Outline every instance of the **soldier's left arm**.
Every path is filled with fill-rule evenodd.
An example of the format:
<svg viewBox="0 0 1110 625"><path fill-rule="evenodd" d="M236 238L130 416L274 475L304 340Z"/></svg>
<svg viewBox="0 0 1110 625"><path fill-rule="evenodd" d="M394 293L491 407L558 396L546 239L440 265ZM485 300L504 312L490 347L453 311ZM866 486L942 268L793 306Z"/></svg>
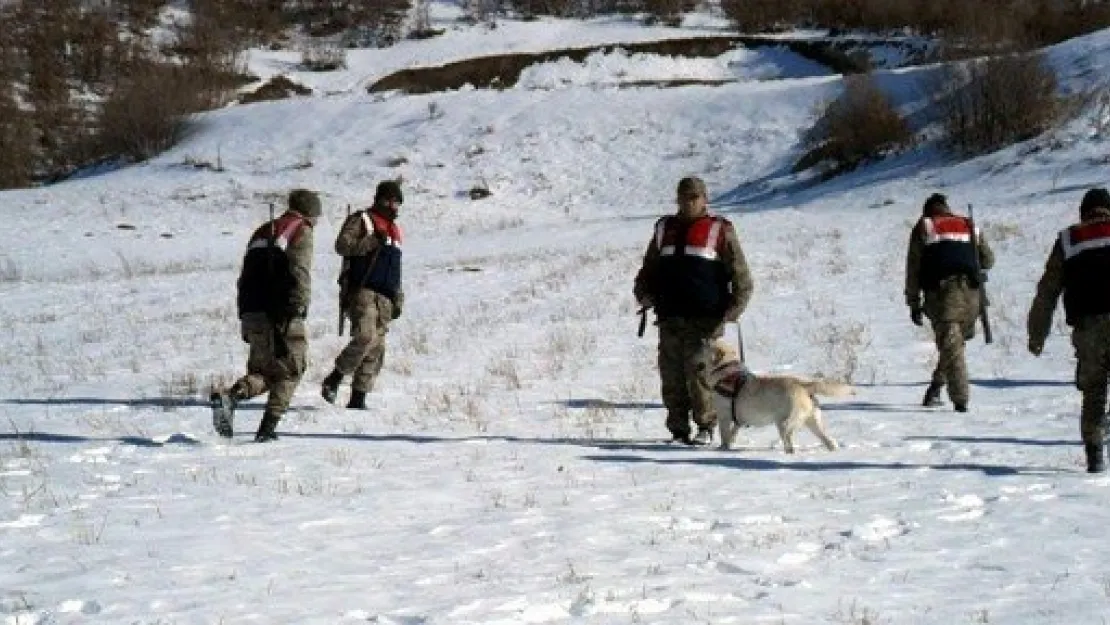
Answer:
<svg viewBox="0 0 1110 625"><path fill-rule="evenodd" d="M920 233L921 225L919 221L911 231L907 250L904 293L907 306L913 309L919 309L921 305L921 291L919 279L923 244Z"/></svg>
<svg viewBox="0 0 1110 625"><path fill-rule="evenodd" d="M737 317L745 311L754 290L754 282L737 234L735 229L731 223L726 221L721 256L722 260L729 269L732 288L730 310L735 310Z"/></svg>
<svg viewBox="0 0 1110 625"><path fill-rule="evenodd" d="M989 270L993 267L995 260L994 254L981 231L978 234L977 245L979 257L980 268L984 271Z"/></svg>
<svg viewBox="0 0 1110 625"><path fill-rule="evenodd" d="M299 234L289 245L287 252L294 284L291 292L289 306L290 311L300 315L306 315L311 297L311 270L314 245L313 243L314 229L306 224L302 228Z"/></svg>
<svg viewBox="0 0 1110 625"><path fill-rule="evenodd" d="M393 300L393 319L398 318L402 313L404 305L404 290L399 288Z"/></svg>
<svg viewBox="0 0 1110 625"><path fill-rule="evenodd" d="M1063 291L1064 269L1064 254L1058 239L1047 261L1044 272L1037 285L1037 291L1028 313L1027 330L1030 346L1043 346L1051 328L1052 320L1059 296Z"/></svg>

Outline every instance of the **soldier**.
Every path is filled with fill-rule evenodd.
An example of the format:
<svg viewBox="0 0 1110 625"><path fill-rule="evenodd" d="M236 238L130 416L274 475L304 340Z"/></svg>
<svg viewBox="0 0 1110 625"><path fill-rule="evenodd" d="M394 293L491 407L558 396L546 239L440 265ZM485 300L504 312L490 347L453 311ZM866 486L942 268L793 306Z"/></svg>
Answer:
<svg viewBox="0 0 1110 625"><path fill-rule="evenodd" d="M1075 384L1082 394L1081 421L1081 436L1084 444L1088 473L1106 472L1106 456L1104 446L1106 431L1107 380L1110 373L1110 251L1110 193L1104 188L1092 188L1083 196L1080 207L1080 222L1061 231L1051 251L1029 312L1027 323L1029 351L1035 356L1040 355L1049 332L1058 299L1062 293L1066 322L1072 329L1072 339L1077 361Z"/></svg>
<svg viewBox="0 0 1110 625"><path fill-rule="evenodd" d="M351 339L335 360L334 368L323 381L321 393L326 401L334 403L344 376L352 375L351 392L347 408L366 410L365 399L382 367L385 353L385 337L390 322L400 317L404 298L402 286L401 259L402 232L396 221L403 199L400 185L391 179L377 184L373 205L348 217L336 239L335 251L346 258L346 269L341 277L341 305L351 320Z"/></svg>
<svg viewBox="0 0 1110 625"><path fill-rule="evenodd" d="M938 193L930 196L924 203L923 215L912 230L908 246L905 281L905 296L912 322L918 326L923 326L923 314L930 320L938 350L938 361L922 402L923 406L940 406L940 391L947 385L949 398L958 412L966 412L968 408L969 386L964 350L965 341L973 338L980 305L980 285L985 279L985 271L993 266L994 256L980 232L973 233L970 219L951 213L945 196Z"/></svg>
<svg viewBox="0 0 1110 625"><path fill-rule="evenodd" d="M313 249L313 228L322 210L317 194L304 189L296 189L289 194L287 211L256 229L249 240L238 282L237 304L242 337L249 345L247 373L226 390L212 393L213 424L218 434L229 438L233 436L233 418L237 403L269 391L264 413L255 437L256 443L277 440L276 428L288 407L306 367L307 342L305 324L311 293L311 269Z"/></svg>
<svg viewBox="0 0 1110 625"><path fill-rule="evenodd" d="M753 288L752 278L734 227L727 219L709 213L705 182L696 177L686 177L679 181L677 188L678 213L658 219L634 285L634 295L640 306L654 308L659 329L658 363L662 398L667 411L666 426L675 439L691 445L705 445L711 442L717 416L713 410L712 391L703 376L697 373L694 357L703 341L723 335L724 323L737 321L749 302ZM690 417L699 428L697 434L691 438Z"/></svg>

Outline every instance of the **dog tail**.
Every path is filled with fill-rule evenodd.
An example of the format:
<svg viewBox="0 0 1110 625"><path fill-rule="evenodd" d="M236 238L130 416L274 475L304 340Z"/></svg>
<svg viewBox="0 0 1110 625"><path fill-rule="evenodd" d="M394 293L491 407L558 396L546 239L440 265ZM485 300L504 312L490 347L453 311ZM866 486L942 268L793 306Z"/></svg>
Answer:
<svg viewBox="0 0 1110 625"><path fill-rule="evenodd" d="M852 386L839 382L819 379L807 381L803 383L807 391L812 395L841 398L851 396L855 394L855 390Z"/></svg>

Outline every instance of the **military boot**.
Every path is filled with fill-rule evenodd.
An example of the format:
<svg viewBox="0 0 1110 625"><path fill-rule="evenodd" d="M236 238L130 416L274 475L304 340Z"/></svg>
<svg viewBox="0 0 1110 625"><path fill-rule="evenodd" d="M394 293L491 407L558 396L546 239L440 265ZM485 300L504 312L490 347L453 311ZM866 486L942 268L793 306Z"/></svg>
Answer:
<svg viewBox="0 0 1110 625"><path fill-rule="evenodd" d="M927 388L922 401L922 405L926 407L935 407L943 405L943 401L941 397L941 393L943 389L943 384L939 384L932 382Z"/></svg>
<svg viewBox="0 0 1110 625"><path fill-rule="evenodd" d="M338 389L344 375L335 369L323 380L321 391L322 397L329 403L334 404L338 394Z"/></svg>
<svg viewBox="0 0 1110 625"><path fill-rule="evenodd" d="M349 409L368 410L365 399L366 399L366 392L362 391L356 391L352 390L347 407Z"/></svg>
<svg viewBox="0 0 1110 625"><path fill-rule="evenodd" d="M269 411L265 411L254 440L259 443L269 442L277 440L276 428L282 417Z"/></svg>
<svg viewBox="0 0 1110 625"><path fill-rule="evenodd" d="M1085 449L1088 473L1102 473L1106 472L1106 454L1103 446L1096 444L1085 444Z"/></svg>
<svg viewBox="0 0 1110 625"><path fill-rule="evenodd" d="M712 426L699 426L697 434L693 438L688 444L699 446L707 446L711 444L713 439L713 430Z"/></svg>
<svg viewBox="0 0 1110 625"><path fill-rule="evenodd" d="M236 384L226 391L215 391L210 394L210 406L212 410L213 427L220 436L226 438L232 438L234 433L234 414L238 401L245 398L245 394L239 385Z"/></svg>

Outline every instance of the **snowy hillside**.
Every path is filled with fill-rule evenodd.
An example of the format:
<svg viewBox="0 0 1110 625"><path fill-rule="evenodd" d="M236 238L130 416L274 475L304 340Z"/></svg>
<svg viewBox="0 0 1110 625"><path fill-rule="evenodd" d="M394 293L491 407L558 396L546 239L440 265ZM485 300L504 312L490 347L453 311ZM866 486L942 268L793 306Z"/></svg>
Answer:
<svg viewBox="0 0 1110 625"><path fill-rule="evenodd" d="M817 103L838 93L840 79L781 49L743 50L699 61L615 53L531 68L515 88L499 92L470 89L418 96L366 94L366 84L396 69L500 52L722 32L712 21L688 22L685 29L647 29L617 22L542 21L473 29L379 51L350 51L346 72L302 75L279 53L255 52L250 69L262 78L281 72L318 90L314 96L228 108L203 115L186 142L145 164L48 187L0 193L0 370L0 623L334 623L459 624L600 623L1101 624L1110 616L1110 550L1103 535L1109 479L1083 473L1071 348L1062 321L1038 360L1025 353L1024 318L1053 236L1074 219L1085 188L1108 182L1104 120L1094 110L1048 137L957 165L927 149L819 186L797 180L788 170ZM845 378L859 387L855 398L826 404L828 427L844 448L830 454L803 432L797 456L784 455L773 429L745 431L739 449L728 452L665 445L653 332L638 340L631 285L655 217L673 210L674 184L688 173L704 177L717 208L737 224L757 288L741 327L753 369ZM320 190L326 215L317 230L308 373L273 445L250 443L262 404L239 409L240 434L230 444L213 434L203 391L240 374L246 356L234 314L234 285L247 235L295 185ZM936 190L974 209L999 258L990 283L995 344L970 344L971 411L918 407L935 356L930 334L911 325L901 297L906 237L925 197ZM386 366L367 414L328 405L318 387L344 340L335 334L337 258L330 249L348 204L364 207L379 179L404 177L406 313L390 329ZM1049 55L1071 90L1095 85L1110 59L1110 31L1058 45ZM881 81L905 106L914 106L919 69L889 70ZM661 88L624 85L643 79L729 78L728 85ZM466 192L483 182L493 196L472 202Z"/></svg>

